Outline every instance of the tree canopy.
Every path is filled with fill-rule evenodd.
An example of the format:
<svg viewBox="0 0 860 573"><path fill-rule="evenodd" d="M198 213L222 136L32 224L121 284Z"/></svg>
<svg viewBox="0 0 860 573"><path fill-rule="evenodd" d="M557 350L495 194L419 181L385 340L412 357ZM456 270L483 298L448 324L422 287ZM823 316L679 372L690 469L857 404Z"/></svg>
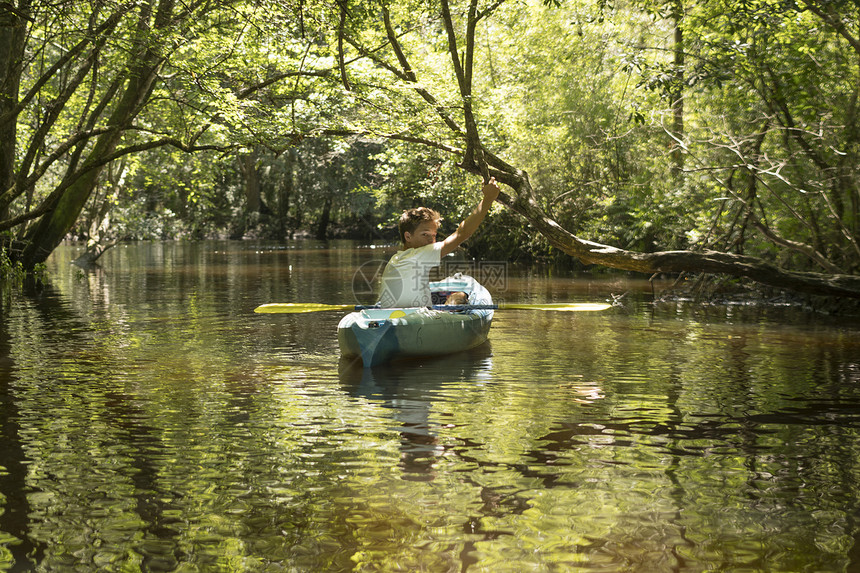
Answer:
<svg viewBox="0 0 860 573"><path fill-rule="evenodd" d="M22 0L0 5L0 231L6 231L5 248L28 268L42 261L69 234L90 240L95 252L119 238L260 234L283 238L303 229L323 239L335 228L381 238L400 209L425 202L455 215L468 209L479 177L491 175L508 187L500 201L507 206L473 242L472 247L494 255L571 256L581 262L635 271L724 273L806 292L860 298L860 269L857 106L860 45L857 6L840 0L662 1L559 0L394 2L101 0L87 2Z"/></svg>

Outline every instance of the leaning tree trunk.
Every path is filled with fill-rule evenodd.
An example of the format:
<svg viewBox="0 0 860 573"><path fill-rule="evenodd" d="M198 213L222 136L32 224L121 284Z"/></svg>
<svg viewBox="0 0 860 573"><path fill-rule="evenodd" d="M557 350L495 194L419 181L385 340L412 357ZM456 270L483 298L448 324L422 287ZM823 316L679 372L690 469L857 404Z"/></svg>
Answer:
<svg viewBox="0 0 860 573"><path fill-rule="evenodd" d="M114 126L111 131L98 138L88 161L83 166L84 173L62 194L52 212L42 217L36 225L30 229L26 237L28 245L23 254L22 262L25 268L31 268L36 264L44 261L59 244L74 225L91 194L103 169L102 160L116 149L129 122L147 94L155 76L155 67L153 66L141 71L140 75L131 77L124 96L112 115L110 125Z"/></svg>
<svg viewBox="0 0 860 573"><path fill-rule="evenodd" d="M460 166L467 171L485 177L491 176L515 190L513 195L501 193L498 200L522 216L555 247L587 264L599 264L617 269L646 273L671 272L689 272L722 273L751 279L767 285L813 294L860 298L860 276L786 271L758 258L717 251L672 251L645 253L630 251L581 239L562 227L543 210L537 202L527 174L488 152L482 145L473 115L471 87L475 28L478 20L488 14L477 12L477 0L471 0L466 27L465 46L461 52L457 44L457 37L447 0L441 0L442 18L448 33L448 45L462 101L465 129L439 108L438 103L420 86L415 87L419 94L439 111L449 128L466 143ZM406 60L385 12L389 41L403 69L396 72L404 80L417 83L413 68ZM676 112L683 113L683 108L677 107ZM681 114L675 120L683 119Z"/></svg>
<svg viewBox="0 0 860 573"><path fill-rule="evenodd" d="M25 268L30 268L46 259L74 225L92 192L104 167L105 159L115 151L122 137L140 110L143 104L149 97L163 57L152 47L143 42L145 49L132 55L127 82L123 93L108 121L109 130L97 139L86 161L74 175L75 179L60 196L51 212L45 215L29 230L25 239L28 243L22 256L22 262ZM173 11L174 0L161 0L154 27L159 28L166 24ZM140 22L144 28L148 25L143 16Z"/></svg>
<svg viewBox="0 0 860 573"><path fill-rule="evenodd" d="M851 275L788 271L755 257L716 251L668 251L648 253L634 252L581 239L562 227L541 208L535 199L527 174L511 167L485 151L485 156L491 166L490 174L513 189L515 195L501 194L498 200L522 216L555 247L587 264L598 264L617 269L651 274L662 272L692 272L719 273L748 278L764 284L810 294L860 298L860 276ZM480 166L476 163L464 167L476 174L481 174Z"/></svg>
<svg viewBox="0 0 860 573"><path fill-rule="evenodd" d="M671 251L646 253L630 251L582 239L562 227L541 208L536 199L527 174L489 152L482 143L473 107L472 78L476 28L479 21L488 17L502 2L494 2L480 10L479 0L469 0L468 10L451 10L450 0L440 0L441 20L447 35L448 49L460 99L457 106L446 105L429 91L427 82L420 81L416 72L420 67L411 64L401 43L401 36L384 2L381 6L382 18L392 58L383 58L376 46L365 46L352 39L352 45L362 55L393 74L403 85L410 86L439 117L454 139L465 144L463 149L421 138L403 137L406 141L426 143L460 157L459 167L486 179L491 176L513 189L513 194L501 193L498 200L522 216L555 247L587 264L598 264L617 269L646 273L671 272L721 273L749 278L764 284L813 294L860 298L860 276L787 271L755 257L715 251ZM682 79L683 63L682 0L675 0L675 61L678 81ZM683 92L678 91L673 102L675 138L683 135ZM681 167L683 158L679 152L674 166ZM452 110L462 113L462 118L454 117ZM455 20L455 15L463 16L463 21ZM860 40L856 40L856 46L860 52ZM838 21L833 25L840 30Z"/></svg>

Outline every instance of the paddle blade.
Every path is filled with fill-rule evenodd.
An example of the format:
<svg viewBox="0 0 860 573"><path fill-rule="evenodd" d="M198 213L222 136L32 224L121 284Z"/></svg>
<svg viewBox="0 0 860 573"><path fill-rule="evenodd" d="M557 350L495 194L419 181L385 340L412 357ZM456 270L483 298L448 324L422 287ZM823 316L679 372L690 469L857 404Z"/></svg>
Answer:
<svg viewBox="0 0 860 573"><path fill-rule="evenodd" d="M503 303L498 305L500 309L505 310L509 309L536 310L559 311L573 311L577 312L590 311L602 311L611 308L611 304L603 303L555 303L533 304L507 304Z"/></svg>
<svg viewBox="0 0 860 573"><path fill-rule="evenodd" d="M307 313L340 310L354 310L356 305L334 305L315 303L272 303L259 306L253 310L256 313L268 313L272 314L279 313Z"/></svg>

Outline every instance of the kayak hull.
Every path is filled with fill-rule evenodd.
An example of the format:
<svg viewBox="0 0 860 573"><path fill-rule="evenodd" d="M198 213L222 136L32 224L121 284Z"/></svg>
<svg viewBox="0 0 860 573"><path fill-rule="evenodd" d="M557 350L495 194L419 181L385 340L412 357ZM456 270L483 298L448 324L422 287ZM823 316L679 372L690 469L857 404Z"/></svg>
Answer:
<svg viewBox="0 0 860 573"><path fill-rule="evenodd" d="M361 357L364 367L370 367L400 359L444 355L462 351L483 344L487 339L493 316L493 310L484 308L454 312L418 307L408 308L365 309L348 314L338 324L338 338L341 354L346 357ZM463 291L469 295L469 304L492 305L492 299L488 291L470 276L456 275L443 280L430 283L431 292L442 297L453 291Z"/></svg>

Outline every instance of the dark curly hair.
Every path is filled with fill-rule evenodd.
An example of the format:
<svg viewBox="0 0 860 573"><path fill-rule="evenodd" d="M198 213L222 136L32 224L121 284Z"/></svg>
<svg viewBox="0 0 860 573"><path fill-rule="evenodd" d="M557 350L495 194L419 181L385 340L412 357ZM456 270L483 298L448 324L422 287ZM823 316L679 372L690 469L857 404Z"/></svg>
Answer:
<svg viewBox="0 0 860 573"><path fill-rule="evenodd" d="M419 207L407 210L402 213L399 223L399 230L401 242L405 244L405 232L414 233L416 228L423 222L428 221L434 221L438 225L441 220L440 214L435 210L425 207Z"/></svg>

